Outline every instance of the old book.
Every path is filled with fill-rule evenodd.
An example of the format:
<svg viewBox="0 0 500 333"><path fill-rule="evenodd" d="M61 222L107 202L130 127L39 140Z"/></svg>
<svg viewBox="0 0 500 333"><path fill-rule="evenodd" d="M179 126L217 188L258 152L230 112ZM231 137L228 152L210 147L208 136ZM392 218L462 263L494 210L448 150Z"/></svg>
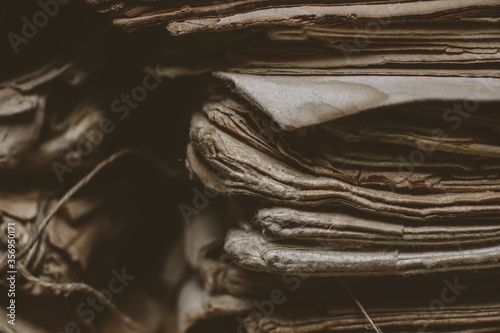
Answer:
<svg viewBox="0 0 500 333"><path fill-rule="evenodd" d="M492 0L454 2L449 0L417 1L379 3L374 1L338 2L334 4L327 2L318 2L314 3L295 1L286 5L277 1L255 1L249 0L237 2L219 2L207 3L199 2L191 4L179 3L168 3L164 1L131 1L87 0L89 4L93 5L98 11L111 14L115 17L114 23L123 28L130 31L149 26L158 25L166 26L171 33L177 35L205 31L230 30L263 26L341 26L378 21L396 23L419 22L447 22L451 21L494 22L498 17L498 4Z"/></svg>
<svg viewBox="0 0 500 333"><path fill-rule="evenodd" d="M88 140L96 141L96 137L92 138L92 132L99 129L99 124L104 119L105 110L98 99L86 88L80 87L91 74L76 64L54 61L28 73L22 74L4 81L0 83L0 109L2 140L0 155L0 168L13 172L38 173L52 171L54 162L67 164L68 159L72 167L95 164L96 160L90 156L84 159L71 149L78 150L77 145L89 145ZM69 103L64 103L56 98L61 95L66 94L74 98ZM96 150L100 143L94 143L91 150ZM89 150L87 146L83 149Z"/></svg>
<svg viewBox="0 0 500 333"><path fill-rule="evenodd" d="M491 293L495 292L498 272L469 275L465 273L408 277L404 279L374 276L339 279L328 277L314 277L309 274L299 275L288 269L271 272L255 272L241 268L240 263L232 261L221 249L225 234L220 227L227 224L225 215L212 212L198 215L187 228L185 240L186 258L197 258L195 263L190 259L195 278L186 281L179 297L178 327L180 332L201 332L210 329L219 331L230 330L254 332L273 332L285 329L294 332L315 332L324 331L355 332L369 326L367 319L356 305L357 299L362 299L363 308L384 332L395 332L420 330L466 332L470 330L492 332L499 328L498 305ZM237 241L230 235L226 240L226 247L234 241L239 242L240 248L252 249L258 246L258 241L242 238ZM200 236L209 233L213 241L199 242ZM232 205L226 210L235 212L239 210ZM293 261L293 257L287 256L288 261ZM308 267L319 267L317 263ZM448 301L451 295L454 301Z"/></svg>

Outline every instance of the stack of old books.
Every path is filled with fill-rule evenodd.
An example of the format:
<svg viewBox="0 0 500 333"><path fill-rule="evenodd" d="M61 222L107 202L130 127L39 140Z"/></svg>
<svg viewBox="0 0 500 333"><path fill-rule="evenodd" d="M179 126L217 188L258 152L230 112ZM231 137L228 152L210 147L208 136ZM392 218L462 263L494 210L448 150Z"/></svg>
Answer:
<svg viewBox="0 0 500 333"><path fill-rule="evenodd" d="M174 3L163 1L88 1L116 18L113 23L129 31L152 25L163 25L176 38L165 38L163 63L156 72L169 77L210 73L207 84L204 104L193 115L186 161L192 177L202 183L205 189L196 192L192 205L179 206L187 224L184 253L192 270L192 279L185 282L178 298L178 327L181 332L424 332L495 332L500 330L500 301L498 284L500 261L500 119L498 112L500 97L499 63L500 55L499 3L494 1L316 2L255 1Z"/></svg>
<svg viewBox="0 0 500 333"><path fill-rule="evenodd" d="M22 291L30 296L44 294L69 298L73 308L90 310L84 298L71 299L75 290L108 306L120 320L108 322L69 312L58 298L58 324L46 325L49 330L117 332L347 332L500 332L500 115L500 4L497 0L355 1L304 1L248 0L236 1L86 0L97 10L113 17L113 23L129 32L156 25L167 29L155 75L169 77L190 76L206 82L203 105L193 112L186 163L192 178L198 181L191 202L178 205L185 224L184 237L167 260L162 287L156 290L176 299L175 319L162 317L167 312L151 294L143 295L143 302L117 297L120 307L103 298L109 279L133 279L120 267L102 276L94 289L80 283L92 257L115 245L122 232L111 227L117 220L132 227L128 255L142 254L136 263L156 258L147 270L159 274L157 252L139 252L142 247L163 246L153 223L148 224L147 237L139 238L140 231L121 202L115 210L101 209L106 202L95 193L61 201L58 196L30 192L0 196L2 228L16 222ZM55 170L60 177L97 162L90 157L72 164L73 149L83 142L92 142L91 129L102 127L103 112L93 106L92 93L70 88L85 81L90 70L81 71L73 64L55 63L5 81L0 87L1 167L16 172ZM71 103L45 108L48 95L51 103L71 91ZM167 217L150 213L133 217L143 223ZM125 304L145 322L137 327L127 315ZM156 280L142 278L139 290ZM7 246L8 230L2 231L2 243Z"/></svg>
<svg viewBox="0 0 500 333"><path fill-rule="evenodd" d="M109 64L95 45L76 46L70 43L53 43L69 50L64 54L52 50L53 35L39 37L46 43L46 49L40 49L33 57L25 47L18 56L9 46L1 51L6 56L1 63L0 92L0 223L1 310L0 333L93 332L136 332L139 325L143 331L157 331L164 326L163 311L159 304L163 300L147 294L140 280L152 275L157 279L159 267L153 264L147 274L142 262L148 245L127 252L132 237L137 240L137 223L148 229L143 219L152 220L160 213L151 208L154 198L145 203L130 191L142 190L124 176L132 172L158 174L157 167L137 151L124 151L111 156L108 144L114 132L119 132L119 119L109 108L112 99L116 98L106 86L111 81ZM156 262L163 262L164 246L156 244ZM128 170L111 169L112 173L105 174L110 168L125 160ZM148 168L141 169L126 157L133 156ZM1 30L6 33L12 26L2 25ZM79 47L92 54L78 53Z"/></svg>

